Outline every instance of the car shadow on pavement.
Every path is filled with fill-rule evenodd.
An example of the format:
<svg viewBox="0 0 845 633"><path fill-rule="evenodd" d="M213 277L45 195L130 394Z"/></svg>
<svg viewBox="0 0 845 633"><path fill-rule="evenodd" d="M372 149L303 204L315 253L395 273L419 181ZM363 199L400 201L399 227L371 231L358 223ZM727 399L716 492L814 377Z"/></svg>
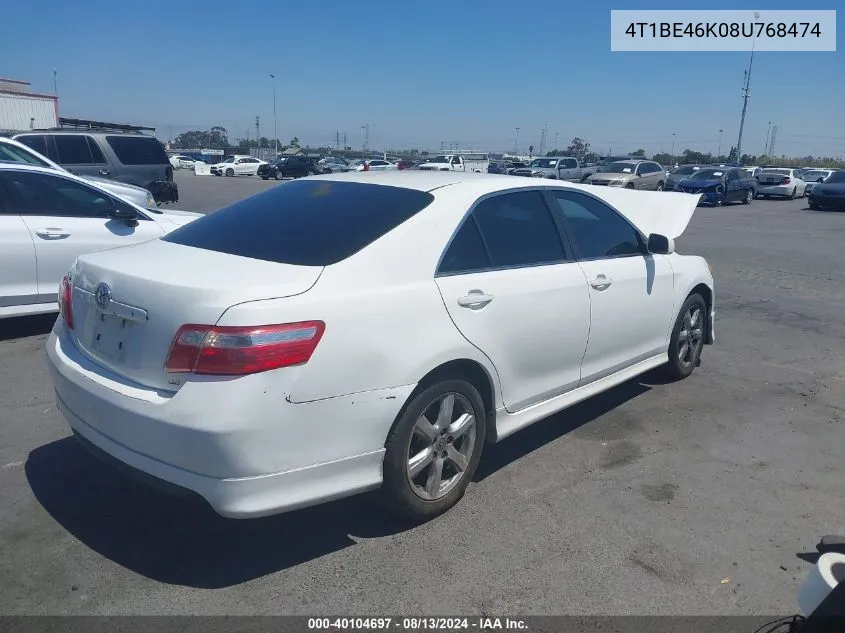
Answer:
<svg viewBox="0 0 845 633"><path fill-rule="evenodd" d="M0 341L4 341L50 333L57 318L57 313L49 313L47 314L10 318L0 320Z"/></svg>
<svg viewBox="0 0 845 633"><path fill-rule="evenodd" d="M166 583L201 588L224 588L271 574L352 546L358 538L374 538L398 534L415 526L392 516L379 506L375 494L366 494L277 516L248 520L233 520L220 517L201 498L170 496L123 475L94 457L75 439L68 437L40 447L31 452L25 466L26 477L38 502L63 528L88 547L116 563L139 574ZM533 425L499 444L488 446L474 480L478 481L643 393L660 382L659 374L649 373Z"/></svg>
<svg viewBox="0 0 845 633"><path fill-rule="evenodd" d="M515 461L533 452L592 421L644 393L648 391L654 386L667 383L660 372L655 370L647 373L535 423L497 444L487 446L473 480L478 482Z"/></svg>
<svg viewBox="0 0 845 633"><path fill-rule="evenodd" d="M95 552L136 573L165 583L201 588L220 588L232 586L292 567L354 545L354 537L371 538L395 534L414 527L385 513L370 493L311 508L261 519L237 520L221 518L201 498L170 496L118 473L92 455L75 439L68 437L40 447L31 452L25 466L26 475L38 503L70 534Z"/></svg>

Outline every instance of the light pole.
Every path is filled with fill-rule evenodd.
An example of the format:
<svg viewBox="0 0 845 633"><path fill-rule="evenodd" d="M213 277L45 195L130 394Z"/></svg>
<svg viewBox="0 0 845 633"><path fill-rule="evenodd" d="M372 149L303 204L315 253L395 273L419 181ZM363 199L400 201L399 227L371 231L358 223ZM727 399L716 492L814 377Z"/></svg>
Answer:
<svg viewBox="0 0 845 633"><path fill-rule="evenodd" d="M558 146L559 132L556 132L555 135L555 150L557 153L558 149Z"/></svg>
<svg viewBox="0 0 845 633"><path fill-rule="evenodd" d="M53 74L54 95L58 97L57 88L57 69L54 69Z"/></svg>
<svg viewBox="0 0 845 633"><path fill-rule="evenodd" d="M719 141L717 153L717 158L721 156L721 146L723 129L719 129Z"/></svg>
<svg viewBox="0 0 845 633"><path fill-rule="evenodd" d="M275 74L268 75L272 78L273 82L273 106L274 128L274 132L275 152L278 156L278 138L277 125L276 102L276 81Z"/></svg>
<svg viewBox="0 0 845 633"><path fill-rule="evenodd" d="M674 165L675 159L675 153L674 155L675 143L676 133L672 133L672 143L671 158Z"/></svg>
<svg viewBox="0 0 845 633"><path fill-rule="evenodd" d="M516 126L515 131L516 133L515 138L515 156L519 156L519 148L518 141L520 128Z"/></svg>

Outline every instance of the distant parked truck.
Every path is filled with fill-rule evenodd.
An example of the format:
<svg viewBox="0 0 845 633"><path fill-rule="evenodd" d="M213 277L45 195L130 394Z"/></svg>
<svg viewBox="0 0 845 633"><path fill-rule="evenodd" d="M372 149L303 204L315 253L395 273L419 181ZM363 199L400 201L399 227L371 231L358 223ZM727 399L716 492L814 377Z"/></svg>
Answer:
<svg viewBox="0 0 845 633"><path fill-rule="evenodd" d="M490 162L488 154L482 153L463 153L459 154L439 155L428 159L419 166L419 170L430 171L465 171L486 173Z"/></svg>
<svg viewBox="0 0 845 633"><path fill-rule="evenodd" d="M511 175L563 180L573 182L583 182L591 175L597 172L597 167L583 167L576 158L564 156L536 158L530 162L527 167L513 170Z"/></svg>

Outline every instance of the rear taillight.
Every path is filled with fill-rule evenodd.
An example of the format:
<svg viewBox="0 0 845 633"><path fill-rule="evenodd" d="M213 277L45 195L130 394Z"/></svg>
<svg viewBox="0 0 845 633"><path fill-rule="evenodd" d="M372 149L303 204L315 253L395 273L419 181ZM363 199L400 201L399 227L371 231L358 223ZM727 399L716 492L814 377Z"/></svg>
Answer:
<svg viewBox="0 0 845 633"><path fill-rule="evenodd" d="M183 325L176 334L164 367L166 372L192 372L198 374L231 375L246 375L294 365L308 363L325 330L325 323L320 320L285 324L241 327L200 325L194 324Z"/></svg>
<svg viewBox="0 0 845 633"><path fill-rule="evenodd" d="M791 183L791 178L789 177L785 177L781 182L780 184L782 185L786 185Z"/></svg>
<svg viewBox="0 0 845 633"><path fill-rule="evenodd" d="M69 275L65 275L60 284L58 295L59 314L63 317L69 329L73 329L74 325L72 303L72 293L73 285Z"/></svg>

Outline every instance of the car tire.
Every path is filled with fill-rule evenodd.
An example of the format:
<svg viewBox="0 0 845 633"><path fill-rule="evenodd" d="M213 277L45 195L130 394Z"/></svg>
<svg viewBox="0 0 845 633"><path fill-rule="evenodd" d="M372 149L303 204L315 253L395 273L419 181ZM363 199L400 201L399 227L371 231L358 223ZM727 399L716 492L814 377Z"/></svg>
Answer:
<svg viewBox="0 0 845 633"><path fill-rule="evenodd" d="M673 380L681 380L688 377L700 363L700 357L706 336L708 319L706 303L700 294L695 293L688 297L680 310L671 334L669 348L669 359L665 367L666 376ZM692 347L684 348L684 342L693 340Z"/></svg>
<svg viewBox="0 0 845 633"><path fill-rule="evenodd" d="M314 170L310 169L306 172L306 176L313 176L317 174L318 173Z"/></svg>
<svg viewBox="0 0 845 633"><path fill-rule="evenodd" d="M581 184L588 184L588 182L590 175L586 175L581 178L580 181Z"/></svg>
<svg viewBox="0 0 845 633"><path fill-rule="evenodd" d="M664 189L664 183L662 182L660 182L657 184L656 191L663 191Z"/></svg>
<svg viewBox="0 0 845 633"><path fill-rule="evenodd" d="M744 205L749 205L754 197L753 191L750 188L746 193L745 197L743 198L742 203Z"/></svg>
<svg viewBox="0 0 845 633"><path fill-rule="evenodd" d="M261 176L261 179L266 181L270 177L266 176Z"/></svg>
<svg viewBox="0 0 845 633"><path fill-rule="evenodd" d="M795 200L797 197L797 187L794 187L789 197L790 200Z"/></svg>
<svg viewBox="0 0 845 633"><path fill-rule="evenodd" d="M812 210L820 210L821 208L821 206L816 203L809 203L809 208Z"/></svg>
<svg viewBox="0 0 845 633"><path fill-rule="evenodd" d="M232 177L234 176L234 172L233 169L229 168L227 170L226 168L225 175L228 177Z"/></svg>
<svg viewBox="0 0 845 633"><path fill-rule="evenodd" d="M625 188L628 189L635 189L635 187L633 183L628 183Z"/></svg>
<svg viewBox="0 0 845 633"><path fill-rule="evenodd" d="M427 521L446 512L461 499L475 472L484 446L486 414L482 397L473 385L462 379L444 379L424 388L410 398L400 413L387 438L383 469L382 501L390 512L417 522ZM472 422L461 429L455 425L467 415L472 416ZM414 466L417 472L411 475L411 457L425 455ZM445 421L438 424L437 418L449 411ZM443 483L443 476L452 476Z"/></svg>

